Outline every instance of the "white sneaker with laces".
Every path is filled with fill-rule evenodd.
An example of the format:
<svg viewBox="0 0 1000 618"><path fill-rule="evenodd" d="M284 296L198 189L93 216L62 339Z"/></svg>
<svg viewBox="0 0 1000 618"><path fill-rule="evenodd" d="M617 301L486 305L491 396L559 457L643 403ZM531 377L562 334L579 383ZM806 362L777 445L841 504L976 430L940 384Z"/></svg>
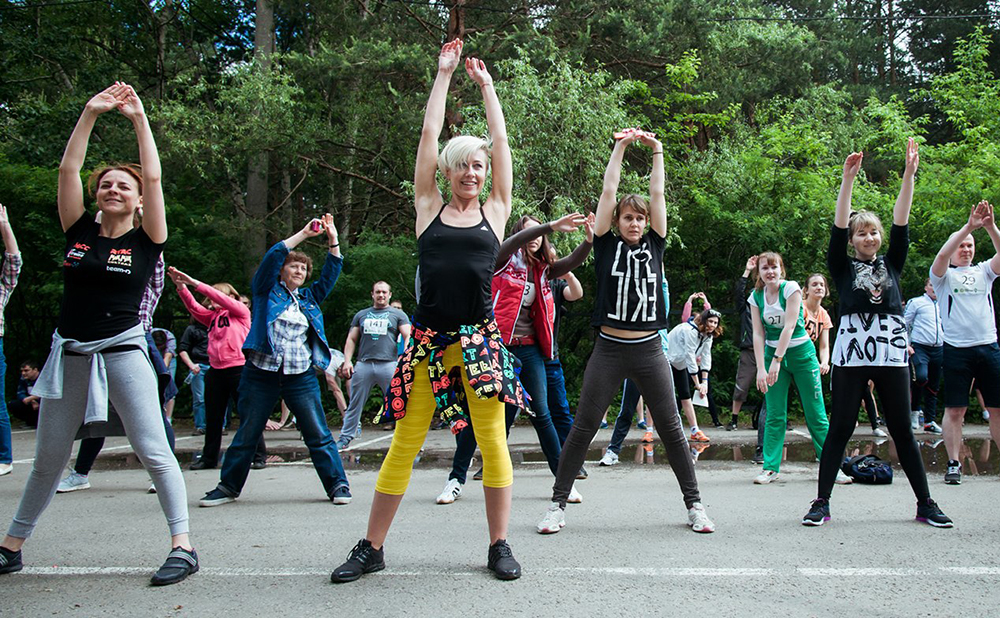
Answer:
<svg viewBox="0 0 1000 618"><path fill-rule="evenodd" d="M842 470L838 470L836 478L834 483L841 485L852 484L854 481L854 479L846 474Z"/></svg>
<svg viewBox="0 0 1000 618"><path fill-rule="evenodd" d="M619 455L608 448L599 463L600 466L611 466L619 464Z"/></svg>
<svg viewBox="0 0 1000 618"><path fill-rule="evenodd" d="M769 484L778 480L779 474L778 472L771 470L764 470L753 480L754 484Z"/></svg>
<svg viewBox="0 0 1000 618"><path fill-rule="evenodd" d="M581 494L577 491L574 483L567 498L567 503L578 504L583 502L583 498Z"/></svg>
<svg viewBox="0 0 1000 618"><path fill-rule="evenodd" d="M715 531L715 525L707 516L704 506L700 502L696 502L688 510L688 524L694 532L701 533L711 533Z"/></svg>
<svg viewBox="0 0 1000 618"><path fill-rule="evenodd" d="M12 463L4 463L0 465L0 476L9 475L12 471L13 466Z"/></svg>
<svg viewBox="0 0 1000 618"><path fill-rule="evenodd" d="M72 470L69 475L60 482L56 490L56 493L66 493L75 491L88 489L91 487L88 476L79 474Z"/></svg>
<svg viewBox="0 0 1000 618"><path fill-rule="evenodd" d="M449 479L444 489L436 499L436 503L440 505L453 503L461 496L463 488L461 483L456 479Z"/></svg>
<svg viewBox="0 0 1000 618"><path fill-rule="evenodd" d="M925 424L923 427L924 432L937 435L941 435L943 432L942 428L936 422L932 421Z"/></svg>
<svg viewBox="0 0 1000 618"><path fill-rule="evenodd" d="M872 430L872 435L874 436L883 438L888 437L886 432L877 426L876 428Z"/></svg>
<svg viewBox="0 0 1000 618"><path fill-rule="evenodd" d="M911 427L913 431L918 431L920 428L920 422L921 410L911 410L910 414L911 416Z"/></svg>
<svg viewBox="0 0 1000 618"><path fill-rule="evenodd" d="M565 511L557 503L553 502L548 509L542 519L537 526L538 533L543 534L553 534L559 532L565 525Z"/></svg>

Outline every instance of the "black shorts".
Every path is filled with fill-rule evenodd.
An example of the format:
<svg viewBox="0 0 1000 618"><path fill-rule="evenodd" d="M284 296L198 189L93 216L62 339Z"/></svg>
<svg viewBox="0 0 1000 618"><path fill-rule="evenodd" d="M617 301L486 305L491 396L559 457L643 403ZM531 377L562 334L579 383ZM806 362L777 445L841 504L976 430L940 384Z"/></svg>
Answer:
<svg viewBox="0 0 1000 618"><path fill-rule="evenodd" d="M982 395L985 405L990 408L1000 407L1000 346L996 343L963 348L953 347L945 342L944 349L944 403L946 407L968 407L970 391L973 382Z"/></svg>
<svg viewBox="0 0 1000 618"><path fill-rule="evenodd" d="M686 369L678 369L671 365L671 369L674 385L676 397L680 400L687 400L692 398L692 383L690 375Z"/></svg>

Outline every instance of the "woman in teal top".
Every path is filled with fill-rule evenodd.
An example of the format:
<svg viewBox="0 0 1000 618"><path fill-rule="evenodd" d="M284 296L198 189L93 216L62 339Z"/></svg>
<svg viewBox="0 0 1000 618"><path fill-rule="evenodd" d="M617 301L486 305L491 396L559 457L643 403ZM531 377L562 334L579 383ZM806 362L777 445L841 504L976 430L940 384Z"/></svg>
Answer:
<svg viewBox="0 0 1000 618"><path fill-rule="evenodd" d="M817 457L821 454L828 430L828 424L820 377L820 369L814 345L805 329L802 307L802 293L798 283L784 280L784 266L780 254L766 251L758 257L755 289L748 299L752 315L754 352L757 364L757 388L764 393L768 412L764 430L763 451L764 461L762 473L753 480L757 484L767 484L777 479L783 450L787 419L788 390L793 380L797 387Z"/></svg>

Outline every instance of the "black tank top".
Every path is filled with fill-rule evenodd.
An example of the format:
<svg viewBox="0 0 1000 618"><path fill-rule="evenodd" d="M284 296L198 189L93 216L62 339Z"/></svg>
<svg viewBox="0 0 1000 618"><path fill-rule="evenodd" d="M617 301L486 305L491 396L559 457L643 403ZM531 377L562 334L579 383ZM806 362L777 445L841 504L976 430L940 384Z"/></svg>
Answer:
<svg viewBox="0 0 1000 618"><path fill-rule="evenodd" d="M462 325L478 323L490 313L491 284L500 242L484 215L480 222L471 227L452 227L440 221L443 208L418 239L418 254L419 298L415 316L417 322L436 331L453 331Z"/></svg>

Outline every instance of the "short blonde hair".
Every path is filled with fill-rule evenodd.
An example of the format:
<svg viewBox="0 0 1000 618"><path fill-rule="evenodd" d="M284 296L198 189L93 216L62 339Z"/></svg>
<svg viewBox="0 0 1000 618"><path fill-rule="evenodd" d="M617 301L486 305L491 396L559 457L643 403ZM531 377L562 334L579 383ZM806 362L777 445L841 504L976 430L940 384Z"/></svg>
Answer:
<svg viewBox="0 0 1000 618"><path fill-rule="evenodd" d="M449 170L462 170L478 151L483 151L486 156L487 172L489 167L491 153L489 143L485 140L472 136L458 136L449 140L438 157L438 167L443 175Z"/></svg>
<svg viewBox="0 0 1000 618"><path fill-rule="evenodd" d="M881 220L875 213L865 210L853 212L850 214L848 230L849 232L849 238L853 238L856 232L866 228L871 227L878 231L880 236L884 238L884 229Z"/></svg>
<svg viewBox="0 0 1000 618"><path fill-rule="evenodd" d="M220 282L212 285L213 288L234 299L238 300L240 296L236 289L230 283L226 282Z"/></svg>

